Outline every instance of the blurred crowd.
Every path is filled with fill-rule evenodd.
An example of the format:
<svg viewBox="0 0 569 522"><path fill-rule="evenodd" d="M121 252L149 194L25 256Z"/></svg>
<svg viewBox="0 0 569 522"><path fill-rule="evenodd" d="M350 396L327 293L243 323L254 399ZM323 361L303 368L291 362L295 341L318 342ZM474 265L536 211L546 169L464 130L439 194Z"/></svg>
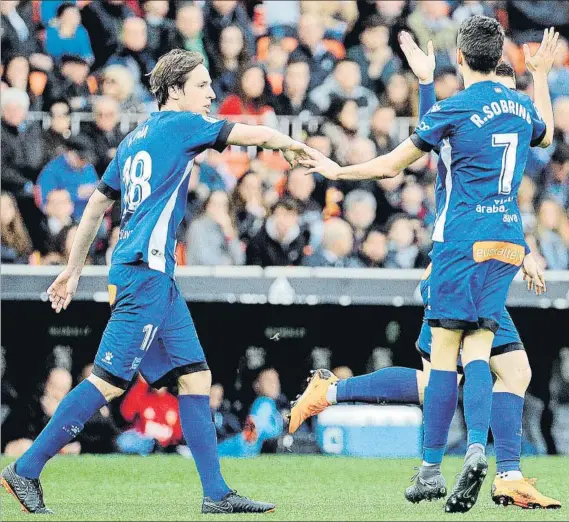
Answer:
<svg viewBox="0 0 569 522"><path fill-rule="evenodd" d="M531 152L518 198L528 243L547 269L569 269L569 3L563 1L439 0L278 1L236 0L187 1L173 0L29 1L1 0L1 22L2 196L1 207L2 263L65 264L84 206L125 134L157 107L148 89L148 74L162 54L176 47L203 53L212 76L218 117L274 126L288 118L299 122L302 140L342 164L364 162L390 150L414 128L418 113L417 83L398 48L397 35L402 28L412 32L423 49L432 38L437 56L435 87L438 99L448 98L462 88L455 64L455 43L458 25L471 14L495 15L506 28L505 59L516 69L518 89L532 96L531 76L525 71L521 43L540 41L543 28L555 24L564 41L549 78L556 124L554 145ZM198 157L190 183L186 216L178 232L177 260L179 265L288 265L354 267L417 268L427 266L431 231L435 217L433 181L436 173L436 156L425 156L395 179L364 182L329 182L318 175L306 176L302 167L290 171L280 154L233 148L221 154L211 150ZM116 204L103 221L87 263L107 265L118 238L120 210Z"/></svg>

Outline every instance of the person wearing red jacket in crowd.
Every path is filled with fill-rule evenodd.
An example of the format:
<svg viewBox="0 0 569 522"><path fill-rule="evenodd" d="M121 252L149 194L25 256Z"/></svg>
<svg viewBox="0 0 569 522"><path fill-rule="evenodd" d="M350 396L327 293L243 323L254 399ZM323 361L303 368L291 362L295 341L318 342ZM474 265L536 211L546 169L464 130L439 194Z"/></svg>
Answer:
<svg viewBox="0 0 569 522"><path fill-rule="evenodd" d="M176 447L182 439L182 432L179 417L178 401L175 396L168 392L166 386L155 391L140 375L136 382L125 396L120 408L121 413L125 420L133 423L133 427L117 437L117 446L121 452L147 455L156 450L165 450Z"/></svg>

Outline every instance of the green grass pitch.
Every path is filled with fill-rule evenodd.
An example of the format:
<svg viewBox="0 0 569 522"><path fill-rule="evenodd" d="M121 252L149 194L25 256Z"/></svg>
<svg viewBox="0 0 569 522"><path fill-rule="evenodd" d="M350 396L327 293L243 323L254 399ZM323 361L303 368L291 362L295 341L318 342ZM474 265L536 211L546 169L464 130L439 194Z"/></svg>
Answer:
<svg viewBox="0 0 569 522"><path fill-rule="evenodd" d="M490 472L476 506L466 515L450 515L443 513L443 501L410 505L402 495L419 460L393 460L291 455L287 456L265 456L254 459L223 459L222 469L229 484L243 494L277 503L277 511L271 514L250 516L238 515L226 516L222 520L417 520L421 521L450 519L471 520L569 520L569 459L565 457L528 458L523 460L525 476L539 478L538 485L541 491L562 501L563 509L531 511L518 508L496 506L490 499L491 475L495 472L494 460L490 465ZM193 462L178 456L129 457L125 456L81 456L77 457L57 457L48 465L41 477L48 506L55 510L56 515L41 520L106 521L117 520L212 520L211 516L203 516L199 513L201 504L201 489ZM1 520L28 520L36 518L21 512L18 503L1 489ZM442 470L451 486L461 466L461 458L446 458ZM8 463L9 459L2 459L2 467Z"/></svg>

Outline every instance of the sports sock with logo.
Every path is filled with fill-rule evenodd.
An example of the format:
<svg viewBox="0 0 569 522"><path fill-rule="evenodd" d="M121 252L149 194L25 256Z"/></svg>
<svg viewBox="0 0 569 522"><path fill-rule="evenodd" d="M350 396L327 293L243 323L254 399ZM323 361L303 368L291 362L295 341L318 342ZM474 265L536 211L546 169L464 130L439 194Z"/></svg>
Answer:
<svg viewBox="0 0 569 522"><path fill-rule="evenodd" d="M451 422L456 409L458 396L457 387L457 372L431 369L429 383L425 389L423 410L424 414L424 433L423 460L424 464L438 464L442 462L447 442Z"/></svg>
<svg viewBox="0 0 569 522"><path fill-rule="evenodd" d="M209 395L179 395L180 418L183 434L193 456L201 481L204 495L215 501L221 500L230 490L225 482L221 473L217 447L217 441L215 427L212 420L209 404Z"/></svg>
<svg viewBox="0 0 569 522"><path fill-rule="evenodd" d="M18 474L27 478L39 478L42 470L48 460L67 444L72 441L83 428L85 423L99 409L108 403L100 391L88 380L84 380L65 396L57 408L52 418L28 450L17 460L15 469Z"/></svg>
<svg viewBox="0 0 569 522"><path fill-rule="evenodd" d="M492 392L493 382L488 362L481 360L474 360L466 365L464 368L465 379L463 391L463 397L466 427L468 435L467 440L468 446L475 444L480 444L483 449L486 447L492 406Z"/></svg>
<svg viewBox="0 0 569 522"><path fill-rule="evenodd" d="M409 368L397 367L389 367L367 374L342 380L337 383L336 402L347 402L358 401L370 403L393 402L419 404L419 397L417 381L417 370Z"/></svg>
<svg viewBox="0 0 569 522"><path fill-rule="evenodd" d="M494 392L492 399L492 404L490 424L494 439L496 458L497 474L508 472L521 471L520 462L521 456L522 434L522 419L524 402L524 398L518 395L507 392Z"/></svg>

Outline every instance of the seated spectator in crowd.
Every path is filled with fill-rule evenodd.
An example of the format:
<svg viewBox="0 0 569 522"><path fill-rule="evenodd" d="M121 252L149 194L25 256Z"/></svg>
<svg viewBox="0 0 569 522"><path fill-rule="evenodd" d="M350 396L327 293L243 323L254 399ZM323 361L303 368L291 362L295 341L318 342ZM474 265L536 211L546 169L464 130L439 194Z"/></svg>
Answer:
<svg viewBox="0 0 569 522"><path fill-rule="evenodd" d="M103 96L96 99L93 104L94 122L88 122L84 128L83 133L90 142L95 161L94 165L99 177L102 177L108 165L114 157L118 146L125 136L120 130L119 124L120 112L120 107L116 100L112 98Z"/></svg>
<svg viewBox="0 0 569 522"><path fill-rule="evenodd" d="M298 0L282 0L279 2L263 2L265 23L268 35L273 38L296 37L296 29L300 16L300 6Z"/></svg>
<svg viewBox="0 0 569 522"><path fill-rule="evenodd" d="M83 25L81 25L81 16L78 8L74 3L68 2L64 2L57 8L56 17L47 27L45 44L46 50L57 62L65 54L77 55L90 64L94 61L94 57L88 33Z"/></svg>
<svg viewBox="0 0 569 522"><path fill-rule="evenodd" d="M11 87L19 89L27 93L30 100L30 110L35 111L42 111L44 104L44 98L43 94L48 80L48 75L41 71L37 71L30 72L30 64L27 58L23 56L14 56L6 65L3 78L7 87Z"/></svg>
<svg viewBox="0 0 569 522"><path fill-rule="evenodd" d="M362 265L369 268L383 268L386 260L388 249L388 241L386 235L380 230L376 228L372 228L367 231L365 238L358 251L357 256Z"/></svg>
<svg viewBox="0 0 569 522"><path fill-rule="evenodd" d="M236 0L214 0L205 3L203 14L205 22L203 35L206 52L208 56L210 66L212 66L212 76L217 77L220 70L218 67L223 63L220 53L220 36L223 29L231 25L237 25L242 31L247 51L250 56L255 55L255 38L252 31L251 25L251 21L244 6Z"/></svg>
<svg viewBox="0 0 569 522"><path fill-rule="evenodd" d="M385 268L414 268L418 267L421 261L419 248L416 241L414 226L411 220L402 214L395 214L387 223L388 232L389 248L385 263Z"/></svg>
<svg viewBox="0 0 569 522"><path fill-rule="evenodd" d="M371 137L375 144L377 149L376 154L381 155L388 153L395 148L395 142L392 136L396 120L396 114L394 109L389 106L380 106L375 112L372 118L371 125Z"/></svg>
<svg viewBox="0 0 569 522"><path fill-rule="evenodd" d="M435 91L437 100L444 100L456 94L460 89L460 83L456 71L453 67L449 67L445 68L441 68L435 73L434 80Z"/></svg>
<svg viewBox="0 0 569 522"><path fill-rule="evenodd" d="M1 260L2 264L27 264L29 255L32 253L32 243L15 199L10 193L2 191L1 196L0 217L1 225Z"/></svg>
<svg viewBox="0 0 569 522"><path fill-rule="evenodd" d="M568 65L569 59L569 45L567 39L560 37L558 44L558 50L554 58L553 66L548 76L548 80L551 98L554 102L559 96L566 96L569 92L569 69Z"/></svg>
<svg viewBox="0 0 569 522"><path fill-rule="evenodd" d="M539 205L537 225L535 235L539 250L545 259L546 263L546 268L550 270L565 270L569 268L569 246L562 236L563 226L567 227L567 215L564 216L562 207L555 201L551 199L544 199Z"/></svg>
<svg viewBox="0 0 569 522"><path fill-rule="evenodd" d="M90 104L91 90L87 82L90 69L89 64L79 56L65 54L61 58L61 63L59 76L56 87L53 90L53 96L59 99L64 99L68 100L70 107L76 111L90 109Z"/></svg>
<svg viewBox="0 0 569 522"><path fill-rule="evenodd" d="M267 74L267 80L271 89L271 94L277 96L281 94L283 90L284 74L289 54L280 40L271 40L269 45L267 58L264 60L263 65Z"/></svg>
<svg viewBox="0 0 569 522"><path fill-rule="evenodd" d="M406 182L401 192L400 210L404 212L409 218L416 218L427 224L431 224L434 220L434 216L428 216L429 212L424 203L425 201L426 195L421 185L412 180L412 179Z"/></svg>
<svg viewBox="0 0 569 522"><path fill-rule="evenodd" d="M70 106L64 98L53 102L49 109L50 125L48 129L43 132L43 146L45 153L45 157L44 162L46 163L50 161L67 150L68 148L67 142L71 136L71 114Z"/></svg>
<svg viewBox="0 0 569 522"><path fill-rule="evenodd" d="M334 156L338 163L342 165L348 164L348 154L357 138L359 130L359 120L357 103L353 100L344 100L340 98L334 98L326 114L326 118L325 122L322 126L322 130L330 139Z"/></svg>
<svg viewBox="0 0 569 522"><path fill-rule="evenodd" d="M544 192L545 197L550 198L554 200L567 211L569 211L569 144L559 143L556 147L551 157L551 161L548 169L546 173Z"/></svg>
<svg viewBox="0 0 569 522"><path fill-rule="evenodd" d="M321 17L311 13L307 13L302 15L299 21L297 30L298 34L299 45L289 56L289 61L306 61L310 67L310 80L309 91L320 85L321 85L332 71L337 61L336 57L327 49L322 40L325 32L325 27Z"/></svg>
<svg viewBox="0 0 569 522"><path fill-rule="evenodd" d="M439 67L451 64L454 60L450 53L451 49L455 50L456 44L456 38L458 30L458 24L450 18L450 6L448 2L441 2L437 0L422 0L418 6L408 18L408 24L410 28L416 36L418 45L423 49L427 49L427 44L429 40L433 41L435 51L437 67Z"/></svg>
<svg viewBox="0 0 569 522"><path fill-rule="evenodd" d="M337 267L341 268L350 267L360 267L361 265L357 259L351 255L354 249L354 242L353 233L350 225L345 221L339 218L331 218L324 222L322 239L320 248L314 253L303 260L303 265L313 267Z"/></svg>
<svg viewBox="0 0 569 522"><path fill-rule="evenodd" d="M145 20L141 18L134 17L125 19L123 25L121 39L121 45L118 51L109 58L106 65L121 65L127 68L131 73L135 81L135 94L142 102L149 102L153 100L149 90L149 75L156 63L156 61L146 47L147 43L147 28Z"/></svg>
<svg viewBox="0 0 569 522"><path fill-rule="evenodd" d="M64 265L68 262L72 246L78 226L75 222L65 226L61 230L55 237L49 247L45 256L42 257L41 262L42 265ZM85 265L89 265L92 264L92 256L88 255ZM90 252L94 251L92 247Z"/></svg>
<svg viewBox="0 0 569 522"><path fill-rule="evenodd" d="M121 111L126 112L137 112L141 107L141 101L135 93L135 81L131 72L125 67L121 65L110 65L103 70L102 81L101 94L109 97L113 99L119 104Z"/></svg>
<svg viewBox="0 0 569 522"><path fill-rule="evenodd" d="M274 114L273 108L268 103L270 94L267 82L266 74L262 67L257 65L249 65L237 75L240 79L238 86L237 93L228 96L221 105L218 112L219 116L252 116L254 122L260 123L264 122L266 117Z"/></svg>
<svg viewBox="0 0 569 522"><path fill-rule="evenodd" d="M553 105L555 132L555 136L556 142L562 142L569 145L569 96L560 96L555 101Z"/></svg>
<svg viewBox="0 0 569 522"><path fill-rule="evenodd" d="M306 169L301 167L297 167L289 172L287 180L286 189L287 194L295 199L299 204L301 214L299 222L301 228L310 230L310 246L313 250L319 247L323 231L322 208L313 198L315 187L314 177L305 175Z"/></svg>
<svg viewBox="0 0 569 522"><path fill-rule="evenodd" d="M174 36L175 32L175 25L173 21L167 17L169 9L169 3L161 0L143 0L144 17L147 25L147 48L152 56L156 61L166 52L170 49L176 47L183 47L176 45L171 45L170 43ZM191 51L197 49L187 49ZM182 10L181 6L178 11Z"/></svg>
<svg viewBox="0 0 569 522"><path fill-rule="evenodd" d="M308 88L310 81L310 68L306 61L301 60L297 61L289 61L285 70L283 82L283 92L274 99L273 105L276 115L298 116L302 113L307 113L314 114L319 110L308 97Z"/></svg>
<svg viewBox="0 0 569 522"><path fill-rule="evenodd" d="M360 35L360 44L348 50L347 57L359 64L362 79L361 84L378 95L384 92L391 75L400 71L402 67L401 59L394 54L392 48L388 45L389 39L389 28L379 15L373 15L364 22L364 29Z"/></svg>
<svg viewBox="0 0 569 522"><path fill-rule="evenodd" d="M263 197L261 180L258 174L254 172L247 172L238 181L234 189L232 196L232 203L235 211L237 227L239 232L239 238L246 244L259 232L263 225L266 214L266 209L263 203Z"/></svg>
<svg viewBox="0 0 569 522"><path fill-rule="evenodd" d="M198 52L204 56L204 65L209 69L209 61L204 42L203 33L204 21L202 9L197 4L181 4L176 11L175 30L169 33L170 38L167 49L162 49L161 54L173 48L181 48L190 51ZM155 3L165 3L156 1Z"/></svg>
<svg viewBox="0 0 569 522"><path fill-rule="evenodd" d="M528 176L524 174L518 192L518 206L520 211L524 233L531 233L535 228L537 221L535 213L535 198L537 190L535 182Z"/></svg>
<svg viewBox="0 0 569 522"><path fill-rule="evenodd" d="M58 9L62 4L67 3L77 5L77 0L50 0L48 1L42 1L40 4L40 18L42 23L46 26L54 19L56 18Z"/></svg>
<svg viewBox="0 0 569 522"><path fill-rule="evenodd" d="M361 77L359 65L354 61L346 59L339 62L334 69L334 74L329 77L323 84L311 91L310 99L319 109L321 113L325 113L329 109L333 99L350 100L355 101L358 108L358 130L361 136L367 136L369 133L369 122L373 114L379 105L376 95L370 90L361 86Z"/></svg>
<svg viewBox="0 0 569 522"><path fill-rule="evenodd" d="M135 454L146 456L157 450L175 449L180 443L183 437L179 417L179 408L177 398L169 392L165 386L155 391L140 375L136 382L125 395L120 407L121 414L127 422L132 423L132 427L118 436L116 442L120 453Z"/></svg>
<svg viewBox="0 0 569 522"><path fill-rule="evenodd" d="M283 198L275 204L263 227L256 236L252 238L247 246L246 257L248 265L273 266L297 266L301 264L305 253L305 249L309 242L309 231L300 229L300 209L298 203L293 198Z"/></svg>
<svg viewBox="0 0 569 522"><path fill-rule="evenodd" d="M48 163L38 177L37 183L42 209L46 206L48 194L54 189L64 189L68 191L74 205L74 210L73 219L79 222L89 198L95 189L99 179L93 166L89 161L91 156L89 140L80 136L74 136L68 140L68 150Z"/></svg>
<svg viewBox="0 0 569 522"><path fill-rule="evenodd" d="M47 218L48 238L48 242L52 247L52 251L55 246L55 239L59 234L63 228L73 224L73 218L74 206L68 191L64 189L54 189L48 193L46 203L43 210Z"/></svg>
<svg viewBox="0 0 569 522"><path fill-rule="evenodd" d="M325 27L325 38L343 41L344 36L353 26L358 16L358 10L357 5L353 2L345 2L341 0L334 0L323 2L315 2L308 0L301 0L301 10L303 14L313 14L322 19Z"/></svg>
<svg viewBox="0 0 569 522"><path fill-rule="evenodd" d="M245 260L245 254L239 238L228 196L226 192L219 190L214 190L208 197L204 203L202 214L193 221L189 228L186 241L187 247L187 264L192 265L243 265Z"/></svg>
<svg viewBox="0 0 569 522"><path fill-rule="evenodd" d="M466 0L463 4L456 7L452 14L452 19L459 25L466 19L476 15L495 17L493 6L489 3L476 0Z"/></svg>
<svg viewBox="0 0 569 522"><path fill-rule="evenodd" d="M210 394L210 408L213 420L216 430L218 444L227 439L241 432L241 425L236 415L231 412L229 407L224 399L224 389L221 384L217 383L211 385Z"/></svg>
<svg viewBox="0 0 569 522"><path fill-rule="evenodd" d="M345 198L343 206L345 218L352 228L354 236L354 246L353 251L357 252L365 238L367 231L374 221L376 217L377 203L373 195L365 190L358 189L350 191Z"/></svg>
<svg viewBox="0 0 569 522"><path fill-rule="evenodd" d="M34 33L34 26L31 15L30 4L22 2L18 0L0 2L0 21L2 30L0 32L0 46L2 50L2 61L5 63L15 56L19 55L31 58L36 57L41 54L41 47Z"/></svg>
<svg viewBox="0 0 569 522"><path fill-rule="evenodd" d="M229 94L236 93L239 82L239 72L243 70L249 62L249 56L245 44L242 30L236 25L232 25L223 29L220 38L220 57L222 61L218 66L216 75L212 85L217 98L217 103L222 103Z"/></svg>
<svg viewBox="0 0 569 522"><path fill-rule="evenodd" d="M111 55L115 53L119 47L119 38L123 25L124 20L129 17L133 17L134 13L126 4L126 2L113 0L94 1L82 8L81 13L82 23L89 35L95 57L95 61L92 65L95 71L105 64Z"/></svg>
<svg viewBox="0 0 569 522"><path fill-rule="evenodd" d="M265 442L280 436L283 432L283 420L288 410L288 402L281 392L280 378L276 369L268 368L261 371L253 384L253 388L257 396L250 408L245 427L242 433L226 439L218 445L218 452L220 457L228 456L241 457L251 457L259 455Z"/></svg>
<svg viewBox="0 0 569 522"><path fill-rule="evenodd" d="M411 99L411 90L408 81L404 75L398 73L392 75L387 85L386 91L379 100L382 106L391 106L395 111L397 117L409 117L413 116L413 109Z"/></svg>
<svg viewBox="0 0 569 522"><path fill-rule="evenodd" d="M70 391L72 384L72 377L68 371L62 368L54 368L49 373L41 396L34 398L31 402L27 401L14 408L2 426L2 451L6 457L19 457L30 447L33 441L48 423L64 396ZM65 455L78 455L81 451L80 442L72 441L61 449L59 453Z"/></svg>

